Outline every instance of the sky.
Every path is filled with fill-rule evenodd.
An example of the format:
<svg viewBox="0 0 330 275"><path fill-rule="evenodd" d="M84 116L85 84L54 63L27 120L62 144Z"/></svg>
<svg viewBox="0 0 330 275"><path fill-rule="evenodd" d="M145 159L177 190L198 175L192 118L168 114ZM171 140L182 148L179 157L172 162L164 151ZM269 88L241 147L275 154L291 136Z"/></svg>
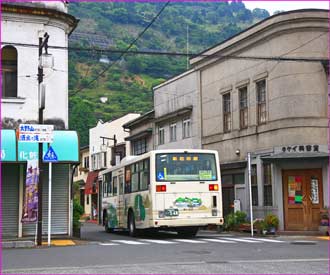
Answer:
<svg viewBox="0 0 330 275"><path fill-rule="evenodd" d="M245 7L251 10L255 8L260 8L265 9L272 15L274 11L278 10L282 10L286 11L298 9L313 8L325 9L329 9L329 1L245 1L243 0Z"/></svg>

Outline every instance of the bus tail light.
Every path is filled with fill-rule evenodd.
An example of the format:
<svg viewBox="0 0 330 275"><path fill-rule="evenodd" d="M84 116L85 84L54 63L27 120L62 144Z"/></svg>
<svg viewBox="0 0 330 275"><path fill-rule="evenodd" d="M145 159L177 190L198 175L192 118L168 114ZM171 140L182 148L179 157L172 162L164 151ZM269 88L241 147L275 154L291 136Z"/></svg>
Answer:
<svg viewBox="0 0 330 275"><path fill-rule="evenodd" d="M218 191L219 189L218 184L209 184L209 191Z"/></svg>
<svg viewBox="0 0 330 275"><path fill-rule="evenodd" d="M156 192L166 192L166 185L157 185L156 188Z"/></svg>

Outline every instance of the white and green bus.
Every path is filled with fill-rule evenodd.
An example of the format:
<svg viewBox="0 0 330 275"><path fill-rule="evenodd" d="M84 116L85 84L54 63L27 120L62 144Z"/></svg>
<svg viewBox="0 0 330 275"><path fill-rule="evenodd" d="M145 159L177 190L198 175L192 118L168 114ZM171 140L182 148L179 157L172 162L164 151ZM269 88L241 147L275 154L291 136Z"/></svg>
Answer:
<svg viewBox="0 0 330 275"><path fill-rule="evenodd" d="M210 225L223 225L222 199L218 151L189 149L190 150L154 150L139 156L130 156L123 160L121 164L101 172L103 186L102 211L103 224L107 233L117 229L128 229L130 236L135 236L138 231L148 229L177 231L180 235L195 236L199 227Z"/></svg>

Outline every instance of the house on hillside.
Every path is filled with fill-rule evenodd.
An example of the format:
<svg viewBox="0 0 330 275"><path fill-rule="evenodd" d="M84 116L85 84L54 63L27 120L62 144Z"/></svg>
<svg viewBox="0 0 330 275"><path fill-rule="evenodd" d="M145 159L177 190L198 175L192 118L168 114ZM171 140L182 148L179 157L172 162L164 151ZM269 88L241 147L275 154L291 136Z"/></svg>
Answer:
<svg viewBox="0 0 330 275"><path fill-rule="evenodd" d="M1 32L2 76L1 117L2 122L1 137L2 235L2 239L30 236L34 236L36 231L36 223L22 223L21 221L26 209L32 210L29 205L22 203L29 194L25 186L27 166L27 161L38 158L38 142L17 142L16 133L21 123L38 124L39 112L39 93L45 86L45 108L43 112L43 123L54 125L54 139L51 145L57 156L57 162L53 164L52 175L52 206L51 235L71 235L72 231L71 187L72 165L79 162L78 150L79 146L77 133L73 131L68 131L68 37L77 26L78 20L74 17L67 13L67 5L64 1L50 2L39 1L7 2L1 1ZM42 187L42 234L47 234L48 212L48 163L43 162L41 169ZM45 48L40 58L38 42L44 39L46 32L49 36L48 43L48 56L52 55L54 62L54 66L47 69L44 61ZM37 75L39 62L44 69L43 86L39 88ZM43 144L43 153L48 150L47 144Z"/></svg>

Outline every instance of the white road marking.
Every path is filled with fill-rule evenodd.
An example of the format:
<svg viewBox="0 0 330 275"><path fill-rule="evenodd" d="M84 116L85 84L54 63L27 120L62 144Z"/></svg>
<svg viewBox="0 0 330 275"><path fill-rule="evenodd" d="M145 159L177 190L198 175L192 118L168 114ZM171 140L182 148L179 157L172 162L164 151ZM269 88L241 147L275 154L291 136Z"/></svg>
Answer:
<svg viewBox="0 0 330 275"><path fill-rule="evenodd" d="M109 246L118 245L120 244L112 243L99 243L99 245L105 246Z"/></svg>
<svg viewBox="0 0 330 275"><path fill-rule="evenodd" d="M217 239L204 239L206 238L202 239L201 240L209 242L213 242L224 243L235 243L237 242L227 240Z"/></svg>
<svg viewBox="0 0 330 275"><path fill-rule="evenodd" d="M114 242L118 242L123 244L138 245L142 245L140 244L144 245L147 245L147 243L137 242L139 241L124 240L111 240Z"/></svg>
<svg viewBox="0 0 330 275"><path fill-rule="evenodd" d="M175 241L187 243L206 243L204 241L200 241L191 239L172 239Z"/></svg>
<svg viewBox="0 0 330 275"><path fill-rule="evenodd" d="M148 239L141 239L138 241L143 241L159 244L174 244L177 242L169 241L162 240Z"/></svg>
<svg viewBox="0 0 330 275"><path fill-rule="evenodd" d="M254 240L266 242L281 243L285 243L285 241L276 240L272 239L260 238L243 238L245 239Z"/></svg>
<svg viewBox="0 0 330 275"><path fill-rule="evenodd" d="M225 237L227 238L222 238L220 239L228 240L236 242L240 242L253 243L261 243L261 241L254 240L250 240L238 238L231 238Z"/></svg>

